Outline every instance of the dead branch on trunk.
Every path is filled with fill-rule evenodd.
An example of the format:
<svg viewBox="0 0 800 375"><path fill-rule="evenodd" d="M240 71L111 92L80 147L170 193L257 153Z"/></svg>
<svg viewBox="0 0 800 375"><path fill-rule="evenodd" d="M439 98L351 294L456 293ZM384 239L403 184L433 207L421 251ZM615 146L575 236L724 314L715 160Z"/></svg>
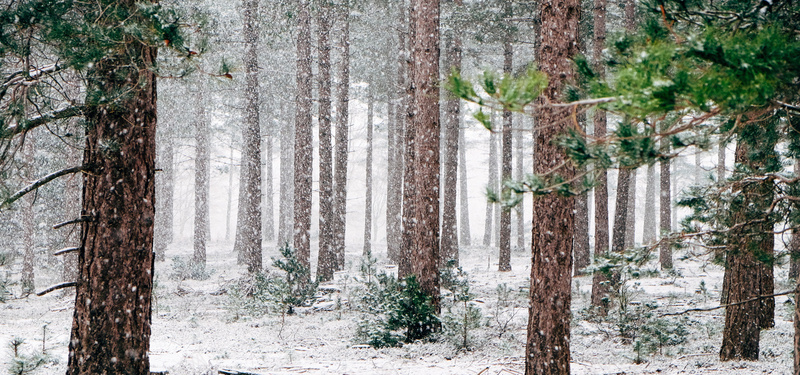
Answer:
<svg viewBox="0 0 800 375"><path fill-rule="evenodd" d="M30 192L35 190L42 186L59 177L70 174L81 172L85 170L85 166L78 166L76 167L68 168L50 174L34 182L16 193L1 203L0 204L0 210L4 209L14 202Z"/></svg>
<svg viewBox="0 0 800 375"><path fill-rule="evenodd" d="M36 293L37 296L42 296L51 292L61 289L77 286L77 282L64 282L52 286L42 291Z"/></svg>

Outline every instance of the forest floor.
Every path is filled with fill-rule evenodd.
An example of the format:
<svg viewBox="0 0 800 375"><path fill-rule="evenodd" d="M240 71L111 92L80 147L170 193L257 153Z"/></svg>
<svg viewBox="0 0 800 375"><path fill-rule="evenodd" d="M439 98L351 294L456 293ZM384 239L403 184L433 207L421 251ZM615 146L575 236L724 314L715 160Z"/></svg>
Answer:
<svg viewBox="0 0 800 375"><path fill-rule="evenodd" d="M414 343L398 348L372 349L353 340L361 315L347 299L357 295L360 247L348 249L348 271L336 275L336 293L319 309L300 309L299 314L250 316L238 309L229 290L244 273L244 267L237 266L229 244L212 243L208 254L210 277L206 281L177 280L169 276L175 272L173 257L190 258L192 248L186 243L170 247L167 261L156 264L156 302L153 314L150 360L153 371L169 370L169 374L215 374L222 368L262 374L523 374L527 313L526 297L530 267L529 251L516 251L512 258L513 272L497 272L496 251L474 246L462 251L461 266L469 276L474 305L482 311L480 327L469 331L469 349L457 349L462 337L443 333L436 342ZM776 300L775 328L762 331L759 362L720 362L718 358L725 310L689 313L674 317L660 317L664 312L675 312L695 307L717 306L722 276L721 268L698 260L677 260L674 274L652 272L628 283L626 314L611 314L605 323L587 311L592 276L575 277L573 283L572 374L788 374L792 365L792 300L782 296ZM74 297L72 292L55 292L43 297L12 298L0 305L0 372L6 372L13 357L9 342L15 337L24 338L21 353L41 353L43 347L51 360L33 374L57 374L65 371ZM59 280L57 263L37 270L37 291ZM789 289L785 268L776 268L776 292ZM652 348L654 332L665 332L657 349ZM444 312L459 315L453 303L445 302ZM497 287L503 284L513 293L504 296ZM277 249L265 253L265 265L269 256L277 256ZM387 269L380 258L377 269Z"/></svg>

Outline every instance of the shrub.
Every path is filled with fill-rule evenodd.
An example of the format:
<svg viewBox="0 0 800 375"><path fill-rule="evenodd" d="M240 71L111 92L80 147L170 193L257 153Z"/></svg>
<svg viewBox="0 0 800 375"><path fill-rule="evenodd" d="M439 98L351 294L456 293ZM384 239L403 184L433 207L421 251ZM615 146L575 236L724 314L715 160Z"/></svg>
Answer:
<svg viewBox="0 0 800 375"><path fill-rule="evenodd" d="M172 271L170 275L170 279L180 281L189 279L194 280L205 280L209 279L214 270L207 270L204 263L196 263L191 260L185 260L180 257L174 257L172 264Z"/></svg>

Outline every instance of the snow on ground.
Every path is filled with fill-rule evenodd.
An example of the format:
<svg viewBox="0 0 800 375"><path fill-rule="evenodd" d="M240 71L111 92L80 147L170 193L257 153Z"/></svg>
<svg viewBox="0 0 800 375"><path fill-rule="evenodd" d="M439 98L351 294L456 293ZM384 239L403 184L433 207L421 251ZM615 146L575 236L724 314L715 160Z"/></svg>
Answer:
<svg viewBox="0 0 800 375"><path fill-rule="evenodd" d="M522 374L528 303L519 297L515 307L497 308L497 285L505 283L521 297L527 288L531 260L528 252L518 251L513 254L513 272L497 273L496 250L474 247L462 251L462 265L472 281L471 287L484 317L484 325L473 333L474 349L458 351L447 339L432 343L417 343L398 348L375 349L355 344L353 338L360 314L343 303L341 308L287 316L269 315L258 317L239 316L229 307L230 296L222 292L244 273L244 269L236 265L230 244L215 243L210 246L208 268L214 270L210 279L203 281L178 281L169 279L172 259L157 264L156 306L153 313L151 360L153 370L168 370L170 374L216 374L219 369L233 369L262 374L511 374ZM609 327L584 320L591 287L591 277L585 276L573 279L572 374L788 374L792 365L792 337L791 306L786 297L777 298L776 328L761 332L761 361L721 363L718 359L724 310L686 314L688 340L684 344L664 348L662 352L645 358L646 362L634 365L634 346L624 342ZM24 338L23 353L42 351L42 336L46 333L44 346L54 361L36 374L57 374L65 371L73 300L72 293L55 292L45 296L14 299L0 305L0 371L7 371L12 354L8 343L14 337ZM677 311L692 307L713 306L718 302L722 273L718 267L700 262L678 260L676 264L679 276L650 277L632 281L631 307L650 301L659 302L658 312ZM358 273L360 246L351 246L348 255L348 277L338 276L341 300L345 301ZM57 272L40 269L37 275L38 290L56 281ZM168 258L191 255L191 247L185 242L170 249ZM787 290L785 269L776 269L777 291ZM265 261L278 253L273 248L265 252ZM506 323L508 328L500 337L499 323ZM387 264L379 262L379 269Z"/></svg>

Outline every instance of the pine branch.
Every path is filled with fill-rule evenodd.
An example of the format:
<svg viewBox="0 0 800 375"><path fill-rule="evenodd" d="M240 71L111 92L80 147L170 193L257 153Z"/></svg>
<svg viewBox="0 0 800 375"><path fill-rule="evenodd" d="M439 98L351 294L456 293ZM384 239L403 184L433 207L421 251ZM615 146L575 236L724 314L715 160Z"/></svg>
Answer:
<svg viewBox="0 0 800 375"><path fill-rule="evenodd" d="M740 305L757 301L763 299L792 294L798 292L798 288L795 289L778 293L767 295L762 295L746 300L707 308L694 308L672 313L666 313L659 315L659 317L672 316L682 315L691 312L703 312L716 310L728 307Z"/></svg>
<svg viewBox="0 0 800 375"><path fill-rule="evenodd" d="M85 170L84 165L65 169L50 174L34 182L16 193L1 203L0 204L0 210L4 209L25 195L31 192L59 177L70 174L81 172Z"/></svg>
<svg viewBox="0 0 800 375"><path fill-rule="evenodd" d="M53 291L66 288L73 287L77 286L77 282L64 282L52 286L40 292L35 293L38 296L42 296Z"/></svg>
<svg viewBox="0 0 800 375"><path fill-rule="evenodd" d="M90 221L90 216L81 216L81 217L54 225L52 228L55 229L59 229L63 227L68 225L81 223Z"/></svg>
<svg viewBox="0 0 800 375"><path fill-rule="evenodd" d="M52 254L55 256L56 256L73 252L79 251L80 249L80 247L68 247L70 248L65 248L57 251Z"/></svg>
<svg viewBox="0 0 800 375"><path fill-rule="evenodd" d="M58 110L27 120L23 120L21 124L11 126L4 130L0 131L0 139L5 138L9 138L53 121L82 115L88 107L84 105L79 106L73 106Z"/></svg>

